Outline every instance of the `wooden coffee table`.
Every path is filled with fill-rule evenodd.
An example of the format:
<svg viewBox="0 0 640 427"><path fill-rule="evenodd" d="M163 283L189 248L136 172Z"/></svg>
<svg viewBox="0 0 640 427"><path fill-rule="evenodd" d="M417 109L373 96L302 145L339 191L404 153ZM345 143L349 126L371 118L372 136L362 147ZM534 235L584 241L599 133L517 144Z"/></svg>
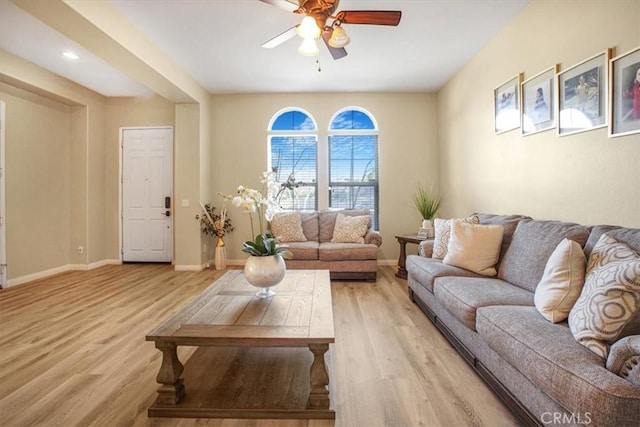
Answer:
<svg viewBox="0 0 640 427"><path fill-rule="evenodd" d="M335 412L330 409L329 390L329 378L324 357L334 339L334 329L329 270L288 270L283 281L274 288L276 295L265 300L254 297L257 289L249 284L240 270L229 271L179 311L171 316L147 335L146 340L155 342L155 347L162 352L162 363L156 380L161 384L156 401L149 409L148 416L179 417L273 418L314 418L335 419ZM184 408L179 405L185 395L185 387L181 378L184 368L177 355L177 346L265 347L308 347L313 355L310 371L310 391L306 406L298 409L263 408Z"/></svg>

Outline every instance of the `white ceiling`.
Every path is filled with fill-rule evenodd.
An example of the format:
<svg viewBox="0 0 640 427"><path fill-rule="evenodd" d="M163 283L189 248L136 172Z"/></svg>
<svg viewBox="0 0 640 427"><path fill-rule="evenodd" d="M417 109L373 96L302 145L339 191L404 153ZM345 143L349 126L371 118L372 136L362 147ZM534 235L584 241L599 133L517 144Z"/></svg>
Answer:
<svg viewBox="0 0 640 427"><path fill-rule="evenodd" d="M273 49L260 48L262 43L300 22L301 17L256 0L99 0L109 2L120 13L211 93L318 92L374 91L421 92L436 91L468 60L528 4L528 0L341 0L338 10L401 10L403 14L399 27L344 25L352 41L347 47L348 56L335 62L324 46L320 46L320 73L315 58L301 56L296 52L301 39L296 37ZM37 64L107 96L147 96L151 91L107 63L6 0L0 0L0 48ZM76 51L81 57L80 61L72 62L61 57L61 52L68 49Z"/></svg>

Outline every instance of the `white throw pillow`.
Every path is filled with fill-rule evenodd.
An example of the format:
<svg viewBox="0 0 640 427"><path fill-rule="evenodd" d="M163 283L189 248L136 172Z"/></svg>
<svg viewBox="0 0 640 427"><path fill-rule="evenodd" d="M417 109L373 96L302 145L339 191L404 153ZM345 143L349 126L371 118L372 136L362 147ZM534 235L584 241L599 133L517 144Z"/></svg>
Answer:
<svg viewBox="0 0 640 427"><path fill-rule="evenodd" d="M535 290L534 301L536 307L543 317L554 323L561 322L567 318L570 311L579 297L583 287L585 278L586 257L579 243L565 238L560 242L547 261L542 278Z"/></svg>
<svg viewBox="0 0 640 427"><path fill-rule="evenodd" d="M442 260L446 256L451 230L451 221L455 219L446 219L434 218L434 241L432 258ZM479 224L479 217L475 215L464 218L458 218L461 220L470 224Z"/></svg>
<svg viewBox="0 0 640 427"><path fill-rule="evenodd" d="M461 220L453 220L451 223L451 234L446 255L443 260L443 263L460 267L487 276L495 276L497 273L495 266L498 260L504 231L503 225L483 225L469 224Z"/></svg>
<svg viewBox="0 0 640 427"><path fill-rule="evenodd" d="M604 234L597 242L589 258L587 274L585 284L581 294L569 315L569 328L574 337L578 342L603 358L607 358L609 350L609 343L614 342L619 338L624 328L640 310L640 255L624 244Z"/></svg>
<svg viewBox="0 0 640 427"><path fill-rule="evenodd" d="M370 219L369 215L357 216L347 216L340 213L337 216L331 241L333 243L364 243L364 236L367 232Z"/></svg>
<svg viewBox="0 0 640 427"><path fill-rule="evenodd" d="M302 223L300 212L295 211L293 212L278 213L274 215L270 223L271 232L276 238L278 242L302 242L307 241L307 239L303 232Z"/></svg>

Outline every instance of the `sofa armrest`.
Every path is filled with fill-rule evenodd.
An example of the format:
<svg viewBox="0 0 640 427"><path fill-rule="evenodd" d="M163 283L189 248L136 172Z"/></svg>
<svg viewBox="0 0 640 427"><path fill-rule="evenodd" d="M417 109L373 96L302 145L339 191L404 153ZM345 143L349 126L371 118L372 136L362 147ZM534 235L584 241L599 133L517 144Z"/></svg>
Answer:
<svg viewBox="0 0 640 427"><path fill-rule="evenodd" d="M366 235L365 233L364 240L365 244L374 244L379 247L382 245L382 237L380 233L379 232L372 229L368 229Z"/></svg>
<svg viewBox="0 0 640 427"><path fill-rule="evenodd" d="M420 241L418 248L418 255L423 256L421 257L431 258L433 254L434 240L425 240L421 242Z"/></svg>
<svg viewBox="0 0 640 427"><path fill-rule="evenodd" d="M630 335L619 340L611 346L608 358L606 364L607 369L636 385L640 386L640 335Z"/></svg>

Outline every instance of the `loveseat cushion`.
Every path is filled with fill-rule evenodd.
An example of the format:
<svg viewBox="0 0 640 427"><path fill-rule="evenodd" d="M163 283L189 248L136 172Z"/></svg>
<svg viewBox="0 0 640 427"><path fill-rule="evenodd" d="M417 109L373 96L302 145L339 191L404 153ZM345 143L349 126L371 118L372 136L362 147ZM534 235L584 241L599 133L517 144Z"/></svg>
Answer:
<svg viewBox="0 0 640 427"><path fill-rule="evenodd" d="M476 310L481 307L495 305L521 305L530 306L534 304L532 293L495 278L477 277L472 278L458 277L440 277L435 280L434 291L436 300L454 316L472 330L476 330Z"/></svg>
<svg viewBox="0 0 640 427"><path fill-rule="evenodd" d="M377 258L378 247L372 244L348 243L319 243L318 258L323 261L364 260L376 260Z"/></svg>
<svg viewBox="0 0 640 427"><path fill-rule="evenodd" d="M590 413L591 425L608 425L629 426L636 425L640 411L640 389L624 379L607 370L602 359L575 341L565 323L552 324L540 315L534 307L514 306L487 306L477 310L476 330L486 344L499 354L545 393L572 413L585 415L586 411Z"/></svg>
<svg viewBox="0 0 640 427"><path fill-rule="evenodd" d="M298 260L317 260L319 256L319 243L316 241L308 241L304 242L292 242L281 245L284 246L293 254L293 259Z"/></svg>
<svg viewBox="0 0 640 427"><path fill-rule="evenodd" d="M338 213L340 213L346 216L357 216L370 215L370 211L366 209L359 210L340 210L336 211L328 210L318 212L319 230L319 243L331 242L333 236L335 224ZM369 219L369 227L371 226L371 222Z"/></svg>
<svg viewBox="0 0 640 427"><path fill-rule="evenodd" d="M539 221L526 219L519 222L514 233L510 244L505 253L499 268L498 277L524 289L534 292L543 275L546 264L553 251L564 238L575 241L584 247L590 232L587 228L578 224L555 221Z"/></svg>
<svg viewBox="0 0 640 427"><path fill-rule="evenodd" d="M319 235L319 216L317 211L310 212L300 211L303 232L305 236L308 241L318 241Z"/></svg>
<svg viewBox="0 0 640 427"><path fill-rule="evenodd" d="M416 281L432 293L434 292L434 280L439 277L447 276L462 277L481 277L480 275L465 269L451 265L445 264L440 259L427 258L416 255L409 255L406 260L406 268L408 272Z"/></svg>

